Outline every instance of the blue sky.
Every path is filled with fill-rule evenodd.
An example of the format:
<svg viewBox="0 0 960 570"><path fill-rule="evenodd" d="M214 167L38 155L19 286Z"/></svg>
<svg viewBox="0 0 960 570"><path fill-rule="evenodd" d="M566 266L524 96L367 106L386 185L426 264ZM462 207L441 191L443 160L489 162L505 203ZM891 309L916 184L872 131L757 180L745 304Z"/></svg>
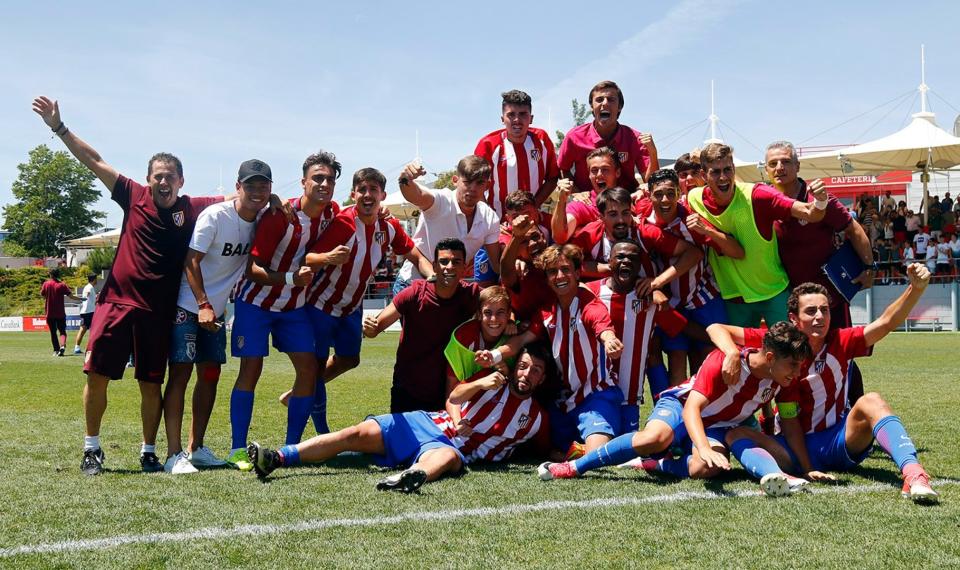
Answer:
<svg viewBox="0 0 960 570"><path fill-rule="evenodd" d="M185 162L185 194L214 194L222 168L224 185L232 189L239 163L254 156L271 164L278 195L297 196L302 158L319 147L336 153L345 166L336 197L345 198L354 169L377 166L392 180L403 164L414 157L417 130L423 161L431 172L452 168L484 134L499 127L499 93L512 87L533 95L536 126L566 130L571 126L570 99L585 100L591 85L602 79L616 80L626 93L622 122L653 134L662 156L675 156L699 144L706 137L710 79L715 80L722 136L744 160L757 160L765 143L783 138L805 145L863 142L899 129L920 105L912 96L848 123L843 122L917 88L920 44L926 44L930 102L941 126L950 129L960 110L959 42L956 33L960 4L953 2L787 2L693 0L631 3L535 2L465 6L451 2L369 2L337 3L170 2L148 9L141 3L14 3L5 8L7 27L0 40L5 72L0 78L0 98L5 136L0 137L0 205L13 201L10 187L29 150L40 143L64 148L29 109L33 96L44 94L59 99L65 122L120 171L142 181L148 157L159 150L176 153ZM122 212L107 198L96 206L108 214L108 225L118 225Z"/></svg>

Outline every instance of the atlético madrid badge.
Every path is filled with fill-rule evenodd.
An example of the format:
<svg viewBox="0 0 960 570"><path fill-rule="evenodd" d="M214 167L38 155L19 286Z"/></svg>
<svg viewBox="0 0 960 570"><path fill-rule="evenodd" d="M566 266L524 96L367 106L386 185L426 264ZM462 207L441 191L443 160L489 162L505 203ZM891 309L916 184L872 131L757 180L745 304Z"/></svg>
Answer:
<svg viewBox="0 0 960 570"><path fill-rule="evenodd" d="M182 227L184 223L185 217L183 211L177 211L172 214L172 218L174 223L177 227Z"/></svg>

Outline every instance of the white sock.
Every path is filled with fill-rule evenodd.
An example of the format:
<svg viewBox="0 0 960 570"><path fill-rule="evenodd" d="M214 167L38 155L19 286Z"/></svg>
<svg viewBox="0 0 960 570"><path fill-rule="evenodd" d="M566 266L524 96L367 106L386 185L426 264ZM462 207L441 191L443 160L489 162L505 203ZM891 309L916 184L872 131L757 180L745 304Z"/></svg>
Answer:
<svg viewBox="0 0 960 570"><path fill-rule="evenodd" d="M141 450L141 453L155 453L155 445L149 445L143 442Z"/></svg>
<svg viewBox="0 0 960 570"><path fill-rule="evenodd" d="M99 436L98 435L94 436L85 436L84 441L84 450L95 450L100 448L100 443Z"/></svg>

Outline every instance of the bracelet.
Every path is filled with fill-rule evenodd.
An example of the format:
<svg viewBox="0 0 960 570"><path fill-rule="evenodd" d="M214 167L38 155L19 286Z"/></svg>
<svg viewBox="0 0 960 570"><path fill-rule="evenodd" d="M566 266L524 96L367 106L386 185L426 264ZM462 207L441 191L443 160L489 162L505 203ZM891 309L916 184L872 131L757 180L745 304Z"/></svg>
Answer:
<svg viewBox="0 0 960 570"><path fill-rule="evenodd" d="M65 126L62 120L57 127L50 129L55 133L56 133L62 128Z"/></svg>
<svg viewBox="0 0 960 570"><path fill-rule="evenodd" d="M817 210L824 210L826 209L828 204L828 200L821 200L817 199L814 201L814 205Z"/></svg>
<svg viewBox="0 0 960 570"><path fill-rule="evenodd" d="M213 310L213 308L212 304L208 301L204 301L204 302L198 304L198 310L208 309Z"/></svg>
<svg viewBox="0 0 960 570"><path fill-rule="evenodd" d="M295 273L293 272L286 272L284 278L285 284L290 285L294 285L294 279Z"/></svg>
<svg viewBox="0 0 960 570"><path fill-rule="evenodd" d="M503 360L503 355L501 351L497 350L493 350L492 352L491 350L491 355L493 362L495 365L501 363Z"/></svg>

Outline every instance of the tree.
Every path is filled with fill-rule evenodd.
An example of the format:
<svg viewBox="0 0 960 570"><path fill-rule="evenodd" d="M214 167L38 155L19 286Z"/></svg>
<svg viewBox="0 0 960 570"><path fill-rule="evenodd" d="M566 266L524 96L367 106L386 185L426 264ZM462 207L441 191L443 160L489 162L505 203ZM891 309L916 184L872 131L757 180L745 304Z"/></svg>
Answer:
<svg viewBox="0 0 960 570"><path fill-rule="evenodd" d="M19 174L12 186L12 191L19 203L3 206L4 228L11 232L8 239L24 247L32 257L54 256L59 254L58 241L67 237L88 234L97 229L106 215L89 207L100 198L100 193L92 186L96 175L64 151L54 152L45 145L40 145L29 152L29 161L18 166Z"/></svg>
<svg viewBox="0 0 960 570"><path fill-rule="evenodd" d="M436 189L444 188L451 189L456 189L451 178L456 174L456 170L446 170L448 171L443 171L436 174L437 180L433 182L432 186Z"/></svg>
<svg viewBox="0 0 960 570"><path fill-rule="evenodd" d="M574 123L574 126L578 126L584 124L589 116L591 111L585 103L579 103L576 98L572 100L572 111ZM562 131L556 129L557 141L555 142L558 151L565 135Z"/></svg>
<svg viewBox="0 0 960 570"><path fill-rule="evenodd" d="M92 250L87 256L86 263L92 272L101 273L103 270L111 268L116 254L116 248L112 247L100 247Z"/></svg>

